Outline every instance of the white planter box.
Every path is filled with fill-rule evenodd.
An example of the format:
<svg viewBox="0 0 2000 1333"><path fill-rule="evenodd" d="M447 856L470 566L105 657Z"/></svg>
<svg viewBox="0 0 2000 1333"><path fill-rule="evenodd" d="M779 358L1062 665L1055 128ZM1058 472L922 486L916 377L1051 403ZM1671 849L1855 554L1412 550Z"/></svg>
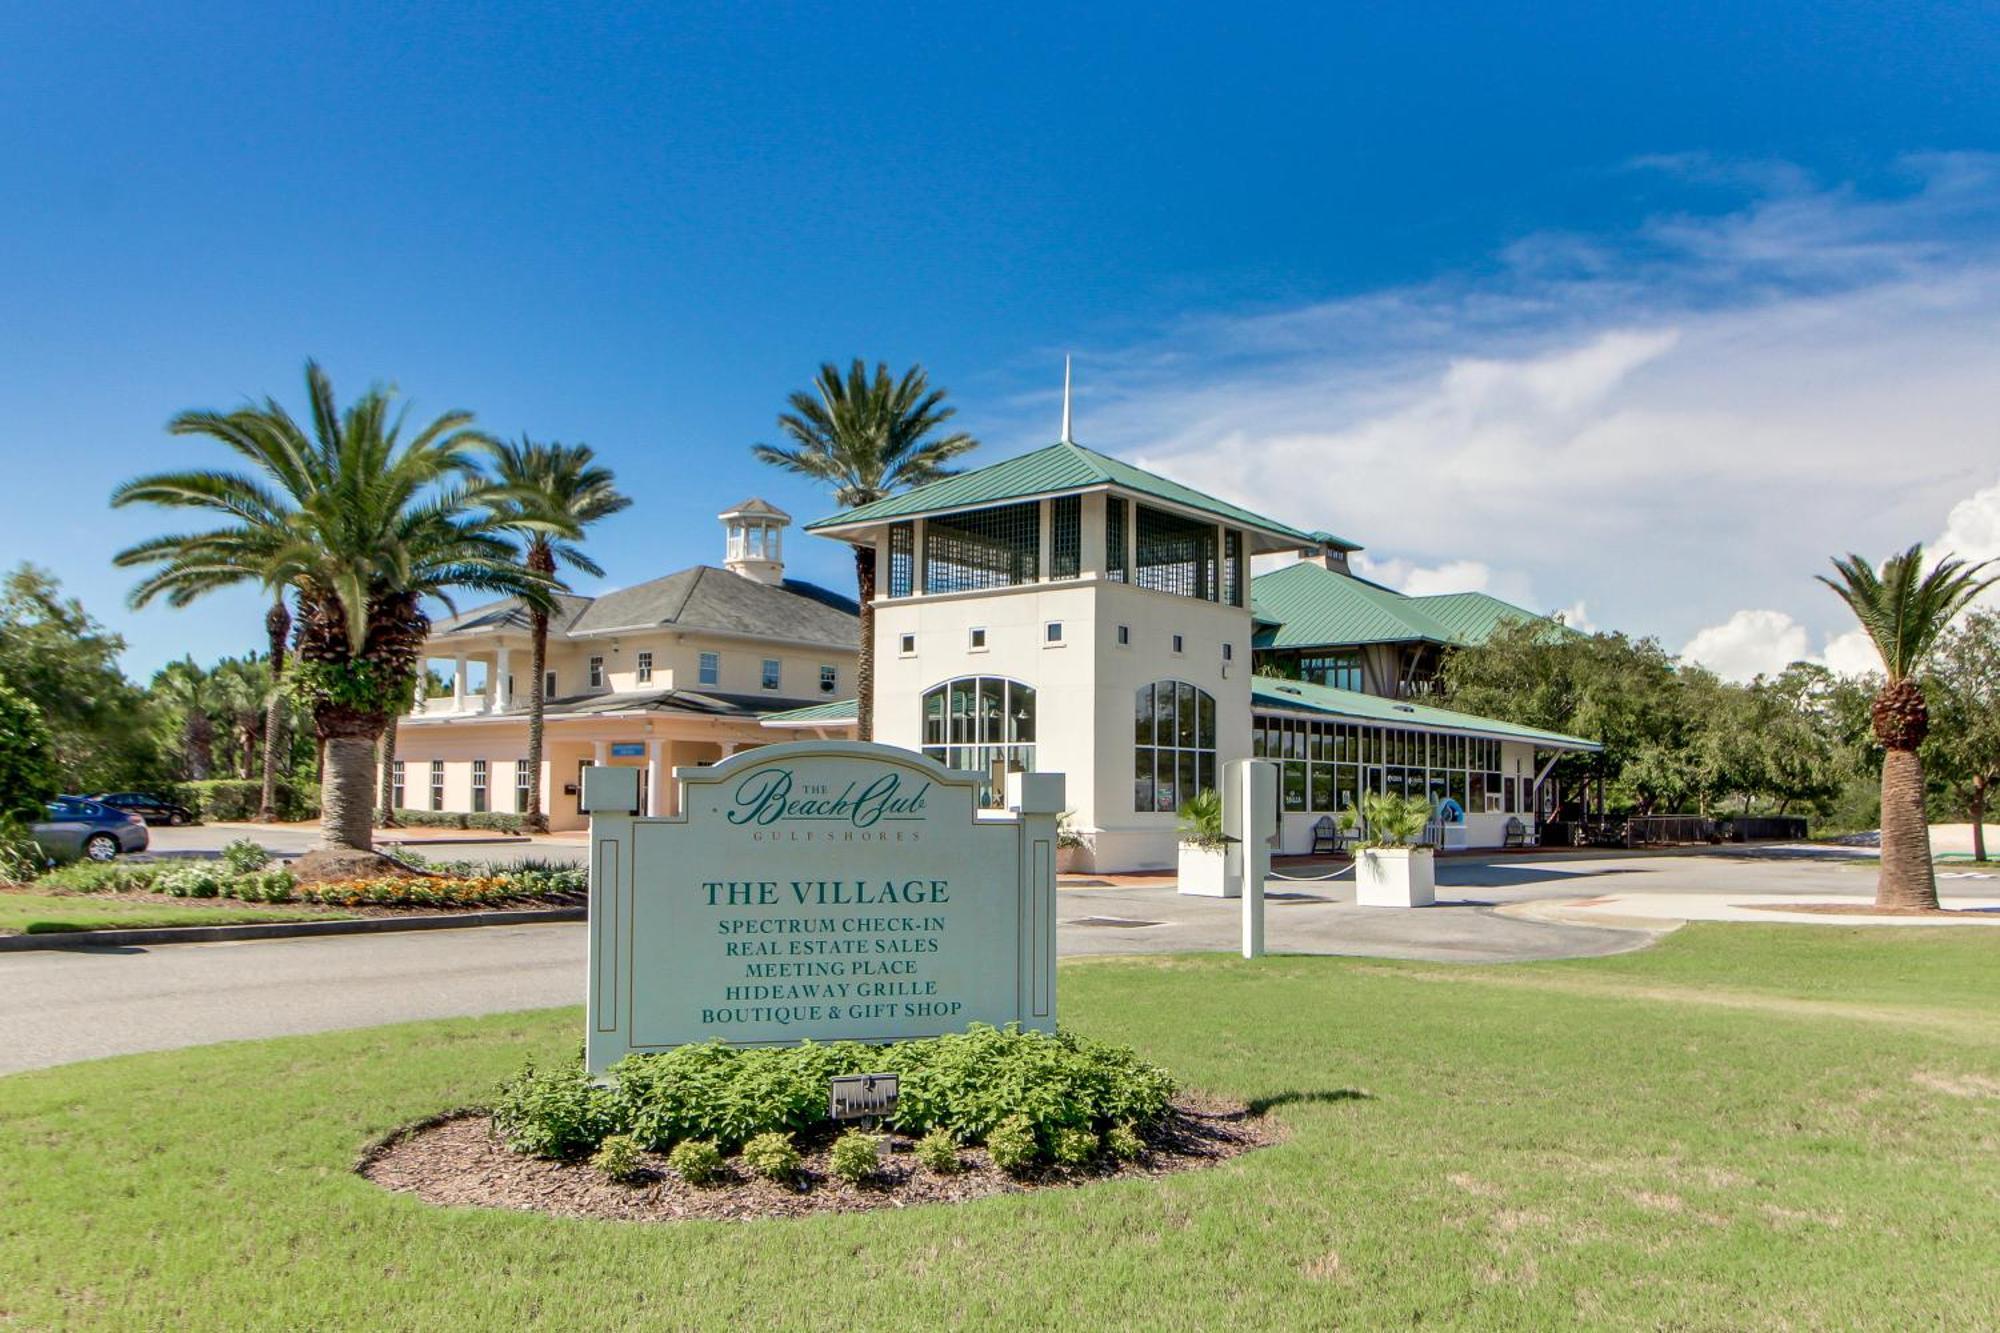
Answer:
<svg viewBox="0 0 2000 1333"><path fill-rule="evenodd" d="M1391 907L1416 907L1433 905L1435 901L1434 854L1431 848L1380 848L1360 851L1356 860L1356 901L1359 906Z"/></svg>
<svg viewBox="0 0 2000 1333"><path fill-rule="evenodd" d="M1178 849L1178 891L1182 894L1218 897L1235 896L1235 887L1226 873L1227 855L1223 849L1209 850L1182 843Z"/></svg>

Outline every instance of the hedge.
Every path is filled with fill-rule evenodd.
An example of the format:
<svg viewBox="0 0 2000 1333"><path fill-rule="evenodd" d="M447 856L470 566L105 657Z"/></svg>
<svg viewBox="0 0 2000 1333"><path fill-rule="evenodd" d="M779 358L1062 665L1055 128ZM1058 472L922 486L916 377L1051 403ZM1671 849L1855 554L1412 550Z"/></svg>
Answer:
<svg viewBox="0 0 2000 1333"><path fill-rule="evenodd" d="M523 816L516 813L490 812L477 813L398 809L394 813L398 823L408 827L439 828L519 833L523 826Z"/></svg>
<svg viewBox="0 0 2000 1333"><path fill-rule="evenodd" d="M229 822L255 820L262 805L262 780L214 779L178 784L182 799L205 819ZM282 821L291 822L317 818L320 812L320 787L316 784L281 781L276 784L277 816Z"/></svg>

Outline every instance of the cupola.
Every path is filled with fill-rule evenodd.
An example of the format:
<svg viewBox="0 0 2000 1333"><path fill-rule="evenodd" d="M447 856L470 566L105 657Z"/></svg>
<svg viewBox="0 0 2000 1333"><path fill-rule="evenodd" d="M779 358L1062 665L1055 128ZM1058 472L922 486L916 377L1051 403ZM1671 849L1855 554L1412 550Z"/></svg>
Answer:
<svg viewBox="0 0 2000 1333"><path fill-rule="evenodd" d="M791 522L791 516L760 498L751 498L722 512L718 517L725 527L726 543L724 567L733 573L768 585L777 585L783 582L782 532Z"/></svg>

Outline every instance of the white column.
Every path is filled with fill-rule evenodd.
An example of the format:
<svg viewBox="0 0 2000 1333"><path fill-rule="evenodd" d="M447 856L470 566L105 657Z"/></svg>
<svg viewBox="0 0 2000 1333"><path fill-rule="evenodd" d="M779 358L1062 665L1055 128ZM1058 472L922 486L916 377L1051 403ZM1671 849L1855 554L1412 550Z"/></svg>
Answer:
<svg viewBox="0 0 2000 1333"><path fill-rule="evenodd" d="M498 649L493 695L495 709L503 711L511 707L510 673L511 651L508 647L503 646Z"/></svg>
<svg viewBox="0 0 2000 1333"><path fill-rule="evenodd" d="M454 713L463 710L467 684L467 664L465 659L461 656L454 658L453 693Z"/></svg>
<svg viewBox="0 0 2000 1333"><path fill-rule="evenodd" d="M594 764L603 765L607 763L609 756L609 742L604 740L598 740L593 743Z"/></svg>
<svg viewBox="0 0 2000 1333"><path fill-rule="evenodd" d="M653 739L647 742L647 789L648 795L646 815L656 817L664 813L664 804L662 796L662 758L663 740Z"/></svg>

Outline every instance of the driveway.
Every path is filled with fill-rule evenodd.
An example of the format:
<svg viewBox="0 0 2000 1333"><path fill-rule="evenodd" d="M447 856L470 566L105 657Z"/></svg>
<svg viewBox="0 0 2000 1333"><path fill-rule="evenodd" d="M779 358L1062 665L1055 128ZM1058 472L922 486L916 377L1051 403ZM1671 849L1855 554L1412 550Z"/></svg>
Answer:
<svg viewBox="0 0 2000 1333"><path fill-rule="evenodd" d="M586 933L580 923L371 935L0 954L0 1074L117 1053L583 1002ZM1601 955L1641 947L1656 937L1648 931L1519 919L1495 911L1510 904L1618 893L1783 895L1807 898L1868 892L1874 864L1864 856L1815 848L1450 858L1438 865L1440 907L1411 912L1356 908L1349 879L1272 883L1266 912L1269 950L1484 963ZM1059 951L1065 956L1236 949L1240 908L1235 902L1179 896L1170 885L1120 884L1075 880L1059 895ZM1991 896L2000 879L1942 879L1947 898Z"/></svg>

